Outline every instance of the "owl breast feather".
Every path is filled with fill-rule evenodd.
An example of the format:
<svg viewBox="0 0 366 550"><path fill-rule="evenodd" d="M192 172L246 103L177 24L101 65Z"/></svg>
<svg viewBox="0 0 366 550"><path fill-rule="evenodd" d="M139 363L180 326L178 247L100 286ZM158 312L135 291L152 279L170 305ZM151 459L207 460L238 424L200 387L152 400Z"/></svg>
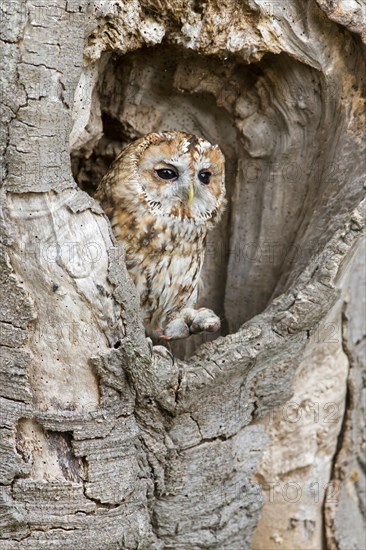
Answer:
<svg viewBox="0 0 366 550"><path fill-rule="evenodd" d="M174 219L170 217L148 216L139 219L128 214L120 212L114 226L117 230L116 237L124 242L126 253L126 265L139 294L142 313L147 334L165 326L183 307L193 307L197 299L197 289L201 270L204 258L206 231L205 227L190 220Z"/></svg>

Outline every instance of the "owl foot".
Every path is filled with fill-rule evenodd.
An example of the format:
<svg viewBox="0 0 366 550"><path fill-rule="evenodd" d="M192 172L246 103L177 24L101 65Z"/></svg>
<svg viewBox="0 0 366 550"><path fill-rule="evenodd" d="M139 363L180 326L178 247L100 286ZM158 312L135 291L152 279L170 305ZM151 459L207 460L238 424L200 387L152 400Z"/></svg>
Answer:
<svg viewBox="0 0 366 550"><path fill-rule="evenodd" d="M164 334L159 337L163 340L174 340L186 338L192 334L195 334L203 332L216 332L220 327L220 319L213 311L207 308L201 308L197 310L190 308L185 308L180 312L179 316L171 321L165 328Z"/></svg>

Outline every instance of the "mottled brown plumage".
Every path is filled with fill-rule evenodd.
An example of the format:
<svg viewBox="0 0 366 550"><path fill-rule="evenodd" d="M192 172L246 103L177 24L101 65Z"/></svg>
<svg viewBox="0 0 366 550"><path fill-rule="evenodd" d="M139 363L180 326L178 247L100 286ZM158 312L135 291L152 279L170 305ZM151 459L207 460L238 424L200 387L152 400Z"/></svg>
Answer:
<svg viewBox="0 0 366 550"><path fill-rule="evenodd" d="M163 132L149 134L131 144L120 153L100 183L96 196L110 219L115 236L124 243L126 252L126 264L139 293L146 332L153 337L162 333L165 326L184 308L194 306L197 298L197 288L204 256L207 231L219 221L225 205L224 158L219 148L198 137L180 132Z"/></svg>

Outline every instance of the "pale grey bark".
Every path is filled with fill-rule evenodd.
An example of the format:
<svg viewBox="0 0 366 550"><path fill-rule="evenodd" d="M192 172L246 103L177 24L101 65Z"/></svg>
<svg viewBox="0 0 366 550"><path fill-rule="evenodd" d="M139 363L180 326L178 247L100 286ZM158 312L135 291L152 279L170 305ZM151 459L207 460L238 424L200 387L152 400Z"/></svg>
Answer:
<svg viewBox="0 0 366 550"><path fill-rule="evenodd" d="M2 143L1 239L0 490L0 548L176 549L362 549L365 528L364 419L364 343L362 284L364 273L364 131L364 7L356 2L228 0L225 4L188 2L141 1L32 3L7 1L0 6L7 23L1 36L3 80ZM192 131L220 144L227 159L228 210L220 227L210 236L200 301L223 316L222 336L199 347L202 336L175 350L183 359L174 363L150 356L139 317L136 295L107 221L97 204L76 185L71 173L70 150L74 175L81 188L90 194L121 146L136 137L159 128Z"/></svg>

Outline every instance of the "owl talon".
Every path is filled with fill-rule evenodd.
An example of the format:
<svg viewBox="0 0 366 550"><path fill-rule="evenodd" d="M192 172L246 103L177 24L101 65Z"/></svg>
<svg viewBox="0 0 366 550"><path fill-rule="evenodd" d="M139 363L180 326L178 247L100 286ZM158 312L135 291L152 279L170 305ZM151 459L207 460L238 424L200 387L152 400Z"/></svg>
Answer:
<svg viewBox="0 0 366 550"><path fill-rule="evenodd" d="M146 338L150 354L151 358L153 354L153 346L154 348L152 340L150 337L148 337Z"/></svg>
<svg viewBox="0 0 366 550"><path fill-rule="evenodd" d="M172 364L173 367L175 363L174 357L170 351L165 347L164 346L156 345L157 346L153 346L153 355L157 355L163 358L164 359L171 360Z"/></svg>

